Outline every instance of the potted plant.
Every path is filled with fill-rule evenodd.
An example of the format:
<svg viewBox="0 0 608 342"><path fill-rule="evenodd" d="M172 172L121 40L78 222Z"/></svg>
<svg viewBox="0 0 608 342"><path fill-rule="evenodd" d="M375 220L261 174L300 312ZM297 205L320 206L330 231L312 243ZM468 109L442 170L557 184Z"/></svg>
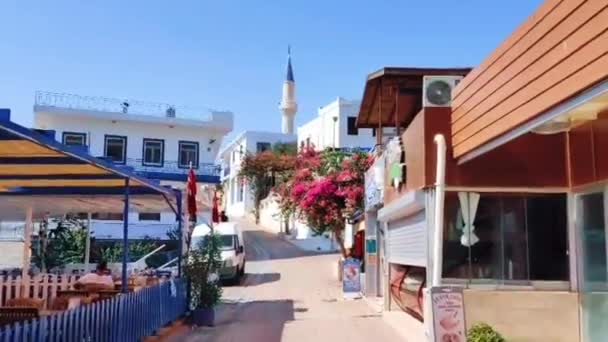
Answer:
<svg viewBox="0 0 608 342"><path fill-rule="evenodd" d="M492 327L485 323L478 323L473 326L468 332L467 338L467 342L506 342L503 336L502 336L492 328Z"/></svg>
<svg viewBox="0 0 608 342"><path fill-rule="evenodd" d="M220 248L221 242L218 235L210 234L203 239L195 246L190 250L185 267L185 274L188 279L190 290L190 304L192 324L200 326L213 326L215 315L215 307L220 301L222 293L222 289L219 280L219 270L221 266L221 255Z"/></svg>

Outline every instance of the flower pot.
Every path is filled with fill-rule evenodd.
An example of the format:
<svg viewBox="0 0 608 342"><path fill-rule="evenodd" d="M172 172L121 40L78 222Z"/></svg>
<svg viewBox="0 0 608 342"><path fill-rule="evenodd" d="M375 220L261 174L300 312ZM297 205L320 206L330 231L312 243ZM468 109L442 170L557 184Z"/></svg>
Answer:
<svg viewBox="0 0 608 342"><path fill-rule="evenodd" d="M207 326L209 327L214 326L215 312L214 308L204 308L202 309L196 309L191 311L191 321L193 325L202 326Z"/></svg>

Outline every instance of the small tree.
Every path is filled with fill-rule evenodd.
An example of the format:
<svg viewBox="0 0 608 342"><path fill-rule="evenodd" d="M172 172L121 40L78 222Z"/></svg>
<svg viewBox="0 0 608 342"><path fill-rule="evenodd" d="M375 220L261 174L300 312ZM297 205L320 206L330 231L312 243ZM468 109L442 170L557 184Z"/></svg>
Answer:
<svg viewBox="0 0 608 342"><path fill-rule="evenodd" d="M84 262L84 258L86 242L86 223L74 215L67 215L58 220L52 220L51 222L56 223L55 229L49 229L49 220L44 220L41 224L38 239L38 243L32 245L32 262L44 272L57 267L62 267L66 264L73 263L80 263Z"/></svg>
<svg viewBox="0 0 608 342"><path fill-rule="evenodd" d="M203 239L199 244L190 250L185 267L185 274L188 279L191 291L191 301L190 305L191 309L210 309L214 307L219 303L222 293L222 289L219 283L219 278L218 273L221 266L221 250L220 252L221 241L218 235L212 234Z"/></svg>
<svg viewBox="0 0 608 342"><path fill-rule="evenodd" d="M254 203L254 214L256 223L259 223L260 209L261 201L265 199L270 193L273 188L277 184L277 180L283 180L282 174L291 172L294 167L293 161L295 156L289 154L292 150L288 145L280 144L275 146L277 151L266 151L255 154L248 154L244 157L241 168L239 172L239 177L242 181L246 181L250 188Z"/></svg>

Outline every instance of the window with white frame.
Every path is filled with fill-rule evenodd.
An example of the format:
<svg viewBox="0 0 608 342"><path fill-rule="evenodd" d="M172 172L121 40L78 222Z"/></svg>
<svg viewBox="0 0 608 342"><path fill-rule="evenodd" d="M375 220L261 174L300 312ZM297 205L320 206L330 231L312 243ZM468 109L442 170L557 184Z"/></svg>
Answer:
<svg viewBox="0 0 608 342"><path fill-rule="evenodd" d="M199 144L196 142L184 141L180 141L179 144L178 159L179 167L184 168L188 168L191 163L193 168L198 168Z"/></svg>
<svg viewBox="0 0 608 342"><path fill-rule="evenodd" d="M358 135L358 129L356 123L356 117L348 117L347 120L347 134L350 135Z"/></svg>
<svg viewBox="0 0 608 342"><path fill-rule="evenodd" d="M62 142L64 145L71 146L86 146L86 133L72 132L63 132L62 137Z"/></svg>
<svg viewBox="0 0 608 342"><path fill-rule="evenodd" d="M104 157L111 158L114 163L124 164L126 162L127 136L105 135L104 153Z"/></svg>
<svg viewBox="0 0 608 342"><path fill-rule="evenodd" d="M163 166L164 160L164 140L156 139L151 139L143 138L143 165L150 166Z"/></svg>

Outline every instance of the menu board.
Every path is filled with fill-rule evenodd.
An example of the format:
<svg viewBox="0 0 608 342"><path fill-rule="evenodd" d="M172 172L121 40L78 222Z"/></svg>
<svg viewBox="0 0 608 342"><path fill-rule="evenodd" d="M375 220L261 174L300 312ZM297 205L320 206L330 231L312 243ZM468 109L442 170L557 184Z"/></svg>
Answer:
<svg viewBox="0 0 608 342"><path fill-rule="evenodd" d="M361 289L360 264L359 260L351 258L347 258L343 264L343 291L345 298L360 297Z"/></svg>
<svg viewBox="0 0 608 342"><path fill-rule="evenodd" d="M431 290L431 295L433 315L433 321L435 342L466 342L466 327L464 309L464 298L462 288L458 287L433 287Z"/></svg>

